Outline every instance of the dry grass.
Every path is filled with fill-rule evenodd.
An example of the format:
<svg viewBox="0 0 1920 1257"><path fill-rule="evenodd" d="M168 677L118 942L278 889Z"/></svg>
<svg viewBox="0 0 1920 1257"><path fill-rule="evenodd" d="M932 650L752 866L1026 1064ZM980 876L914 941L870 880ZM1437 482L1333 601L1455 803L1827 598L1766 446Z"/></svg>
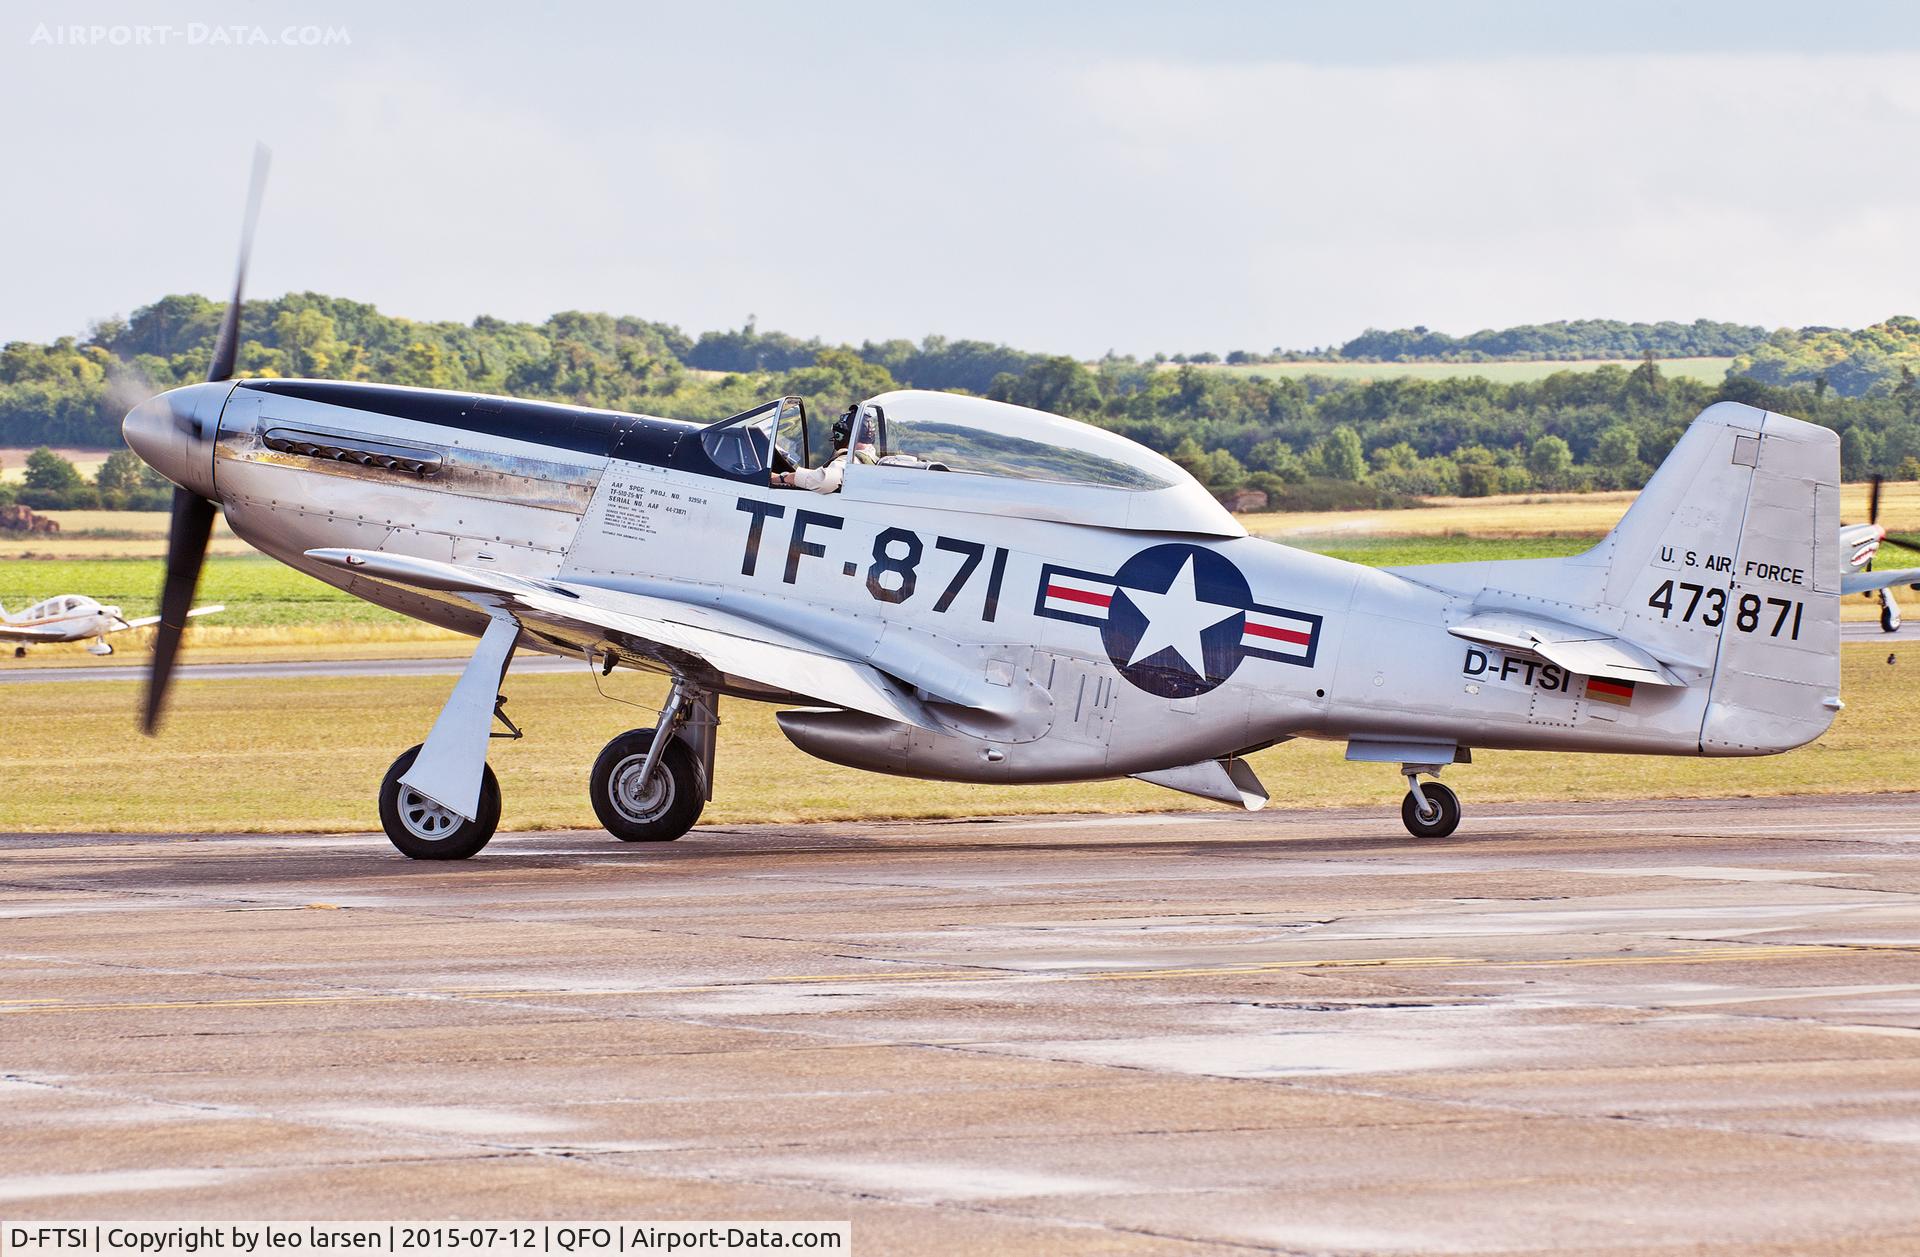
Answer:
<svg viewBox="0 0 1920 1257"><path fill-rule="evenodd" d="M91 480L112 451L100 449L84 449L68 447L54 447L53 452L75 464L83 476ZM0 447L0 482L19 482L24 479L27 459L34 451L33 447Z"/></svg>
<svg viewBox="0 0 1920 1257"><path fill-rule="evenodd" d="M423 623L407 621L375 624L328 624L268 626L228 626L209 620L196 622L189 631L183 661L189 663L260 662L453 657L469 653L474 639ZM13 667L83 667L124 664L143 665L151 658L152 629L138 629L110 637L116 652L105 661L85 653L86 642L36 645L25 658L0 657L0 674Z"/></svg>
<svg viewBox="0 0 1920 1257"><path fill-rule="evenodd" d="M1284 539L1338 536L1414 537L1460 535L1482 538L1533 538L1557 535L1589 535L1597 539L1616 524L1637 495L1631 491L1579 494L1534 494L1468 498L1434 498L1423 506L1405 510L1252 514L1238 518L1255 535ZM1920 532L1920 482L1902 481L1883 485L1882 519L1894 531ZM1864 482L1843 486L1841 508L1843 521L1856 522L1867 519L1870 486Z"/></svg>
<svg viewBox="0 0 1920 1257"><path fill-rule="evenodd" d="M40 512L60 524L61 532L52 536L0 533L0 558L83 559L108 558L164 558L169 517L167 512L131 511L73 510ZM217 517L208 553L220 556L250 555L257 552L233 534L223 517Z"/></svg>
<svg viewBox="0 0 1920 1257"><path fill-rule="evenodd" d="M367 830L376 827L374 791L391 758L423 737L452 683L450 678L312 679L184 683L162 737L146 742L133 731L136 683L28 686L4 690L10 730L32 732L0 741L0 829L27 831ZM1920 743L1911 732L1920 714L1920 689L1908 674L1920 659L1889 667L1884 648L1862 645L1844 650L1846 711L1818 744L1786 756L1747 761L1488 752L1446 774L1469 806L1492 801L1547 800L1573 804L1615 799L1802 794L1911 789L1920 779ZM1205 804L1132 781L1049 787L989 787L920 782L857 772L810 759L784 742L767 707L733 702L725 709L716 797L706 823L1076 812L1191 810ZM594 825L584 786L588 766L606 739L649 718L628 706L598 701L586 676L543 674L508 679L512 713L529 735L524 741L496 743L493 758L506 797L506 828ZM1401 786L1387 767L1346 763L1340 745L1296 741L1253 757L1278 806L1369 806L1381 809L1383 826L1393 828ZM627 697L654 700L659 685L624 675L613 680Z"/></svg>

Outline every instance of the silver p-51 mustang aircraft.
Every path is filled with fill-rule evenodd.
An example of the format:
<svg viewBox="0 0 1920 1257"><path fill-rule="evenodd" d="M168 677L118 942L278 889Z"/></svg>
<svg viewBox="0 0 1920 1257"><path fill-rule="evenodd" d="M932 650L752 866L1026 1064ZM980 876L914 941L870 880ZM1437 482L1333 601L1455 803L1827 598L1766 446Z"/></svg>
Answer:
<svg viewBox="0 0 1920 1257"><path fill-rule="evenodd" d="M1875 475L1871 485L1868 523L1842 525L1840 545L1845 568L1842 585L1844 593L1861 593L1880 601L1880 624L1884 632L1898 632L1903 618L1893 592L1894 585L1906 584L1920 590L1920 569L1874 572L1874 563L1883 542L1890 540L1907 548L1920 550L1920 542L1912 537L1892 535L1878 521L1883 479Z"/></svg>
<svg viewBox="0 0 1920 1257"><path fill-rule="evenodd" d="M74 642L94 638L87 648L88 653L100 656L112 655L114 647L106 640L108 634L159 624L160 616L126 620L119 606L106 606L85 595L63 595L39 601L18 614L10 614L0 605L0 641L16 641L15 656L24 655L29 644ZM225 610L221 604L188 609L184 614L191 617Z"/></svg>
<svg viewBox="0 0 1920 1257"><path fill-rule="evenodd" d="M231 380L240 299L237 289L206 382L162 393L125 416L127 443L178 486L146 727L159 715L216 502L237 535L279 560L377 604L478 637L478 646L423 744L398 757L379 790L382 825L399 850L418 858L467 858L487 843L500 817L501 797L486 758L502 680L516 648L575 656L591 669L648 668L672 678L658 723L609 742L588 777L596 815L621 840L670 841L691 828L713 788L721 696L781 704L780 728L802 750L841 764L922 778L990 783L1083 781L1124 775L1251 808L1268 798L1243 757L1293 737L1342 740L1348 758L1390 765L1408 784L1401 817L1414 835L1445 836L1460 822L1458 799L1431 777L1481 748L1743 757L1788 751L1821 735L1839 708L1839 445L1833 431L1735 403L1714 404L1695 420L1616 529L1585 555L1378 571L1253 538L1177 464L1117 435L1060 417L977 398L907 390L875 396L852 409L847 457L816 493L785 486L790 471L826 461L795 398L706 425L507 398L320 380Z"/></svg>

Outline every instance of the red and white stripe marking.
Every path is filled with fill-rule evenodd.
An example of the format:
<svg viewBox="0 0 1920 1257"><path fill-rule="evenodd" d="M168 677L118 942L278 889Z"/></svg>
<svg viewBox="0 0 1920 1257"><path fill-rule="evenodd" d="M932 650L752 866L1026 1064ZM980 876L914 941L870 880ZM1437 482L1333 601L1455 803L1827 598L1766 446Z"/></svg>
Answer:
<svg viewBox="0 0 1920 1257"><path fill-rule="evenodd" d="M1306 658L1312 644L1313 623L1309 620L1274 612L1248 610L1241 641L1242 647L1290 657Z"/></svg>
<svg viewBox="0 0 1920 1257"><path fill-rule="evenodd" d="M1046 610L1103 619L1108 613L1117 586L1111 581L1103 582L1055 572L1050 575L1044 602Z"/></svg>

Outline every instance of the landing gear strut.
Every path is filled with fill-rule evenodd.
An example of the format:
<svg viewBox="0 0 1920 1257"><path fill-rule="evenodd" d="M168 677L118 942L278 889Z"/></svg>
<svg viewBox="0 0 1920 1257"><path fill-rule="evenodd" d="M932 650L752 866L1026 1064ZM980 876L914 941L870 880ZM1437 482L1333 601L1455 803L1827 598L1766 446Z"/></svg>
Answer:
<svg viewBox="0 0 1920 1257"><path fill-rule="evenodd" d="M1456 831L1461 819L1461 807L1455 792L1436 780L1422 784L1420 773L1436 771L1428 766L1404 765L1403 769L1409 788L1402 805L1403 824L1414 837L1443 838Z"/></svg>
<svg viewBox="0 0 1920 1257"><path fill-rule="evenodd" d="M1890 588L1883 588L1878 591L1881 604L1879 620L1883 631L1889 633L1897 632L1901 626L1902 619L1899 607Z"/></svg>
<svg viewBox="0 0 1920 1257"><path fill-rule="evenodd" d="M590 775L589 794L596 815L612 835L625 842L666 842L682 837L696 822L708 797L715 716L711 696L675 679L655 728L630 730L612 739L597 758Z"/></svg>

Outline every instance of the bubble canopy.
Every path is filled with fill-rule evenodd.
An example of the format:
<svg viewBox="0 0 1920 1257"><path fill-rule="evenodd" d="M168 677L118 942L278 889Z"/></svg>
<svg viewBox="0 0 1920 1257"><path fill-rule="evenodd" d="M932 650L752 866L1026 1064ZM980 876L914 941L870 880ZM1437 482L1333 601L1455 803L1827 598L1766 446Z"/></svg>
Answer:
<svg viewBox="0 0 1920 1257"><path fill-rule="evenodd" d="M875 396L860 407L856 441L871 443L877 464L849 464L843 492L851 497L1139 529L1238 536L1245 532L1197 481L1171 460L1115 433L1057 415L987 399L940 392L899 390Z"/></svg>

